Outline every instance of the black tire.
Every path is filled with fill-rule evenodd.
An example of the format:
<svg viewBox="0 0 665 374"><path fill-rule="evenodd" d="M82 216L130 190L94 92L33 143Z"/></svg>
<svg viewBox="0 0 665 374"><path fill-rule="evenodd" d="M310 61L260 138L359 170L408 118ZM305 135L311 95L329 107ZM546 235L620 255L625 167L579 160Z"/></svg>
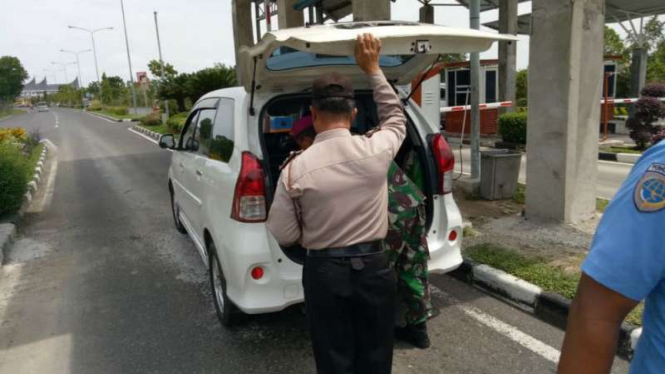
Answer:
<svg viewBox="0 0 665 374"><path fill-rule="evenodd" d="M187 233L186 229L182 224L179 219L178 215L179 209L176 205L174 199L174 192L172 186L169 186L170 193L170 197L172 214L177 231L183 234Z"/></svg>
<svg viewBox="0 0 665 374"><path fill-rule="evenodd" d="M225 327L229 327L239 323L243 319L243 314L233 303L229 298L226 291L227 289L226 282L214 243L210 243L209 248L209 270L213 299L217 315L220 321Z"/></svg>

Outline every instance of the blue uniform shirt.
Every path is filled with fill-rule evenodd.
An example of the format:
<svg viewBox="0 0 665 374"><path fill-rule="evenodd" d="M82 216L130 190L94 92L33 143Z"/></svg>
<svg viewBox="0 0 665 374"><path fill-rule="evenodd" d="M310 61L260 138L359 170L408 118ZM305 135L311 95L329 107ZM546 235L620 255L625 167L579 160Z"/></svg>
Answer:
<svg viewBox="0 0 665 374"><path fill-rule="evenodd" d="M608 207L599 225L592 244L590 253L582 266L583 272L601 284L635 301L646 300L643 324L643 332L637 346L630 373L653 374L665 372L665 140L643 154Z"/></svg>

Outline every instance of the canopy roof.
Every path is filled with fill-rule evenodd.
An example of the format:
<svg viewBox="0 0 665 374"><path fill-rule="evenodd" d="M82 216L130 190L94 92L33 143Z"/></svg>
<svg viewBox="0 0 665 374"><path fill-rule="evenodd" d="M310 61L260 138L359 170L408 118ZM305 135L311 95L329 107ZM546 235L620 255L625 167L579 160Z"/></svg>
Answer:
<svg viewBox="0 0 665 374"><path fill-rule="evenodd" d="M352 0L298 0L293 7L297 10L302 10L307 7L316 5L319 3L321 3L323 13L326 17L337 21L351 14L352 12Z"/></svg>
<svg viewBox="0 0 665 374"><path fill-rule="evenodd" d="M606 0L606 23L610 24L627 21L638 18L647 17L656 15L665 14L665 0ZM531 14L525 14L518 17L518 34L530 35L531 31ZM489 22L482 25L495 30L499 30L499 20ZM457 0L462 3L469 0ZM499 1L497 0L481 0L484 1Z"/></svg>
<svg viewBox="0 0 665 374"><path fill-rule="evenodd" d="M482 12L495 9L499 8L499 4L500 0L480 0L481 13ZM455 0L459 3L464 6L468 8L469 6L470 0ZM530 1L531 0L518 0L519 3Z"/></svg>

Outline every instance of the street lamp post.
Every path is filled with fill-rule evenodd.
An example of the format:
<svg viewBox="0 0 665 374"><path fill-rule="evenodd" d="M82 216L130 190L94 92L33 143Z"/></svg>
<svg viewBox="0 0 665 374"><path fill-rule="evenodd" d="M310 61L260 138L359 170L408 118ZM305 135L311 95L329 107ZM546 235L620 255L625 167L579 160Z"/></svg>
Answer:
<svg viewBox="0 0 665 374"><path fill-rule="evenodd" d="M157 11L155 11L154 14L155 24L156 30L157 40L159 55L161 69L162 79L162 83L164 82L166 78L165 74L163 58L162 59L162 54L160 38L158 23L157 16ZM169 104L168 100L165 100L165 108L167 121L170 115L169 110Z"/></svg>
<svg viewBox="0 0 665 374"><path fill-rule="evenodd" d="M73 51L61 49L61 52L74 54L76 57L76 61L78 72L78 81L79 89L81 89L81 99L82 111L84 107L84 92L83 94L84 86L81 75L80 64L79 55L82 53L88 52L92 51L90 49L79 51Z"/></svg>
<svg viewBox="0 0 665 374"><path fill-rule="evenodd" d="M99 95L101 101L102 91L102 83L100 79L97 59L96 46L94 36L96 32L108 30L113 30L113 27L108 27L96 29L92 30L75 26L69 25L68 28L71 29L79 30L87 32L90 34L92 43L95 66L97 81L99 85Z"/></svg>
<svg viewBox="0 0 665 374"><path fill-rule="evenodd" d="M125 16L124 8L124 4L123 0L120 0L121 5L121 9L123 20L123 24L125 36L127 55L128 59L129 71L131 86L133 103L134 113L136 115L138 114L137 109L136 93L135 91L131 60L127 31L126 21Z"/></svg>
<svg viewBox="0 0 665 374"><path fill-rule="evenodd" d="M69 84L66 67L70 65L76 64L76 62L64 63L56 62L52 62L53 65L57 65L63 68L65 79L65 84Z"/></svg>

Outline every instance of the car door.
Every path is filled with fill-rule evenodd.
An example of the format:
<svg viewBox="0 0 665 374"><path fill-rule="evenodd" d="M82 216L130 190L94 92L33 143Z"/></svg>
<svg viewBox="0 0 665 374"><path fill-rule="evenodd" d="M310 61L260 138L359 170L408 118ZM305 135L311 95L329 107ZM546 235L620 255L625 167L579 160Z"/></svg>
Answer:
<svg viewBox="0 0 665 374"><path fill-rule="evenodd" d="M190 233L195 233L195 239L202 245L202 219L201 212L204 197L202 183L203 175L208 149L208 140L212 125L215 116L218 99L206 99L196 104L192 119L183 133L180 145L181 149L179 163L175 166L180 168L182 177L181 185L184 191L181 208L185 214L189 225Z"/></svg>

